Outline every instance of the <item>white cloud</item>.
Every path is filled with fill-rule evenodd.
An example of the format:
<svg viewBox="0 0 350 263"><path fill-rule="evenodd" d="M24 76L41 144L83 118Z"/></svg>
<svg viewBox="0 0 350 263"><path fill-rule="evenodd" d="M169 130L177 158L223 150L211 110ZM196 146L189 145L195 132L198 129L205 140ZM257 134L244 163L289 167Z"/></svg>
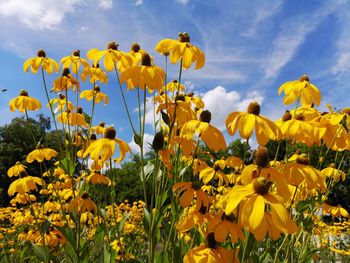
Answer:
<svg viewBox="0 0 350 263"><path fill-rule="evenodd" d="M99 0L98 6L103 9L109 9L113 7L113 0Z"/></svg>
<svg viewBox="0 0 350 263"><path fill-rule="evenodd" d="M344 73L350 71L350 30L349 32L350 24L350 14L348 13L348 9L349 7L350 9L350 4L348 4L348 8L346 8L342 9L337 12L337 16L338 20L339 21L341 26L340 30L340 34L336 44L337 48L335 65L333 65L331 70L333 74L337 74Z"/></svg>
<svg viewBox="0 0 350 263"><path fill-rule="evenodd" d="M32 56L34 52L30 49L26 47L24 47L12 41L6 41L5 43L0 46L1 49L7 50L12 52L16 54L20 57L23 58L27 58Z"/></svg>
<svg viewBox="0 0 350 263"><path fill-rule="evenodd" d="M185 5L190 1L188 0L175 0L176 2L181 4Z"/></svg>
<svg viewBox="0 0 350 263"><path fill-rule="evenodd" d="M144 136L144 145L143 143L144 149L144 153L146 153L150 151L151 149L151 145L153 141L154 135L147 133L145 133ZM129 143L128 143L131 149L133 154L138 153L140 153L140 146L135 143L133 137Z"/></svg>
<svg viewBox="0 0 350 263"><path fill-rule="evenodd" d="M85 32L89 30L89 27L87 26L80 26L78 30L80 32Z"/></svg>
<svg viewBox="0 0 350 263"><path fill-rule="evenodd" d="M85 1L81 0L63 0L59 1L55 0L33 0L29 1L17 0L5 0L0 3L0 16L9 17L13 17L19 20L23 24L28 27L34 29L52 29L62 22L66 14L74 12L75 8L79 5Z"/></svg>
<svg viewBox="0 0 350 263"><path fill-rule="evenodd" d="M205 104L205 109L209 110L212 114L212 118L211 123L216 127L221 130L225 130L225 122L226 118L231 112L238 111L245 111L251 101L256 101L261 104L264 98L258 91L252 91L246 94L246 97L242 99L240 94L236 91L227 91L223 86L219 86L206 92L202 95L202 99Z"/></svg>
<svg viewBox="0 0 350 263"><path fill-rule="evenodd" d="M344 1L329 1L313 13L290 18L283 23L279 32L273 42L273 49L271 53L267 55L265 63L262 64L266 78L270 78L278 75L280 71L293 57L299 48L304 42L309 33L315 30L322 20L335 11L340 8Z"/></svg>
<svg viewBox="0 0 350 263"><path fill-rule="evenodd" d="M143 0L136 0L135 3L136 6L142 5L143 4Z"/></svg>

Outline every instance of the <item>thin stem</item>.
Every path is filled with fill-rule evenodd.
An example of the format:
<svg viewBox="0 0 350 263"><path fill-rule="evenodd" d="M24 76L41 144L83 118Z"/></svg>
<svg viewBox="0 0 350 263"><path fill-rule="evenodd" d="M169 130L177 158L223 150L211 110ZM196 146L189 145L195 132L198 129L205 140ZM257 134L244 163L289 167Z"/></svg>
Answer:
<svg viewBox="0 0 350 263"><path fill-rule="evenodd" d="M49 106L53 119L56 131L57 130L58 130L56 121L54 112L53 111L51 103L50 104L50 99L48 93L45 77L44 72L42 65L41 66L41 70L43 83L45 91L45 92Z"/></svg>
<svg viewBox="0 0 350 263"><path fill-rule="evenodd" d="M126 111L129 122L131 127L134 134L136 134L136 132L132 123L132 122L129 111L124 94L120 80L118 71L116 65L116 63L114 63L114 67L118 82L120 91L122 96L123 101Z"/></svg>

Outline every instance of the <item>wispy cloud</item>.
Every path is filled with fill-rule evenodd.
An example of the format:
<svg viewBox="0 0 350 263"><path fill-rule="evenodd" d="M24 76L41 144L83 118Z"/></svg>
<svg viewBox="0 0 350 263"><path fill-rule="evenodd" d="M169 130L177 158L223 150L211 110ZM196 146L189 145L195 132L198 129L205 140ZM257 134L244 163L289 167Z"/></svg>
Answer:
<svg viewBox="0 0 350 263"><path fill-rule="evenodd" d="M113 0L99 0L98 2L98 6L102 8L103 9L109 9L113 7Z"/></svg>
<svg viewBox="0 0 350 263"><path fill-rule="evenodd" d="M29 28L42 30L43 29L54 29L57 25L61 23L67 13L74 12L75 8L85 2L82 0L63 0L59 1L53 0L33 0L29 1L15 0L5 0L0 3L0 16L11 17L16 19Z"/></svg>
<svg viewBox="0 0 350 263"><path fill-rule="evenodd" d="M175 0L176 2L181 4L185 5L191 0Z"/></svg>
<svg viewBox="0 0 350 263"><path fill-rule="evenodd" d="M299 48L304 42L308 34L314 31L323 19L341 7L344 1L326 1L324 5L311 14L303 14L295 17L291 17L283 22L281 26L281 29L273 41L273 51L266 56L266 62L262 66L265 74L265 78L270 78L278 75L280 71L294 56Z"/></svg>
<svg viewBox="0 0 350 263"><path fill-rule="evenodd" d="M350 29L349 31L350 25L350 15L348 11L350 7L350 4L348 3L346 8L341 9L337 12L337 16L340 27L340 32L339 37L336 44L337 49L336 56L336 61L334 65L332 67L332 72L333 74L337 74L346 73L350 71Z"/></svg>

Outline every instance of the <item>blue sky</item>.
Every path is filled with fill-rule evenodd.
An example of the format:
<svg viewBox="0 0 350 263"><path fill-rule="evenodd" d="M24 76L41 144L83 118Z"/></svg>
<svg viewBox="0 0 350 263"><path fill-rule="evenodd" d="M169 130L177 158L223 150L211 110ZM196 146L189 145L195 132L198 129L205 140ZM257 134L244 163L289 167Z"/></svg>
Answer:
<svg viewBox="0 0 350 263"><path fill-rule="evenodd" d="M153 50L158 41L165 38L176 38L178 33L186 31L191 35L191 42L206 53L206 63L204 69L197 71L191 69L184 72L183 79L188 88L202 95L208 108L213 114L213 123L223 130L226 116L232 111L245 110L250 101L256 100L262 103L261 113L273 119L279 118L287 107L282 105L282 96L276 95L280 85L287 81L298 79L302 74L307 73L311 81L321 90L322 104L329 103L338 108L349 106L350 56L350 1L338 0L279 1L275 0L245 1L219 0L215 1L185 0L60 0L1 0L0 5L0 89L7 89L7 93L0 93L0 125L7 123L18 114L9 112L8 101L19 94L21 88L26 88L32 96L39 98L44 104L45 99L40 75L23 72L22 65L26 59L35 55L37 50L42 48L46 50L48 56L58 61L76 49L80 49L83 56L91 48L105 49L107 41L117 41L122 51L129 51L130 45L136 41L153 56L156 64L163 67L165 59ZM110 75L109 84L101 87L110 97L109 106L97 105L97 122L104 120L117 128L118 136L127 141L132 141L114 74ZM126 95L132 108L136 106L136 93L131 92ZM178 65L170 66L170 78L176 78ZM48 76L49 83L60 75ZM82 89L88 89L91 85L82 83ZM44 108L40 112L50 115L48 111ZM91 108L86 108L88 114Z"/></svg>

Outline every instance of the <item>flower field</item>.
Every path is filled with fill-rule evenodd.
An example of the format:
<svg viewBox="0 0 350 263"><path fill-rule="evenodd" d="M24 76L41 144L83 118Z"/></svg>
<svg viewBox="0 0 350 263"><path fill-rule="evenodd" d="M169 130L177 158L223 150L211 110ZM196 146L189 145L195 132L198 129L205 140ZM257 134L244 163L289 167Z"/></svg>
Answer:
<svg viewBox="0 0 350 263"><path fill-rule="evenodd" d="M328 112L319 112L322 100L320 91L305 73L298 79L281 83L276 92L289 108L277 121L264 116L264 107L252 99L245 112L232 111L226 118L224 133L210 122L214 118L200 97L188 90L182 79L187 69L201 70L205 65L205 56L200 47L191 44L190 35L185 32L179 34L177 39L162 39L154 48L165 60L158 63L135 42L127 53L120 50L117 42L108 43L105 50L91 48L83 59L78 49L58 62L49 57L45 50L39 50L35 57L27 59L23 65L24 74L35 74L48 101L41 101L31 96L31 90L18 90L19 96L8 101L10 110L20 112L29 124L29 132L36 147L8 169L7 174L11 183L6 191L11 200L9 206L0 208L0 262L151 262L221 263L242 262L350 262L350 229L349 212L331 197L338 186L349 182L350 121L350 108L336 109L337 105L326 105ZM104 91L107 86L113 88L123 101L122 105L135 143L139 148L139 153L134 153L127 142L117 137L117 128L93 117L96 107L113 107ZM140 159L138 183L142 185L142 200L118 202L116 169L133 155L138 155ZM51 115L52 129L63 133L62 143L55 149L46 146L44 138L37 140L29 115L46 106ZM154 106L152 154L146 153L145 141L147 102L150 97ZM227 153L228 141L241 140L242 153ZM137 104L138 119L131 116L132 109L125 97L131 92ZM168 67L172 63L178 68L178 77L174 80L168 79ZM30 174L31 167L38 167L41 174ZM48 74L57 75L52 83L47 82ZM90 108L80 106L83 99L89 102ZM252 140L259 146L251 151Z"/></svg>

